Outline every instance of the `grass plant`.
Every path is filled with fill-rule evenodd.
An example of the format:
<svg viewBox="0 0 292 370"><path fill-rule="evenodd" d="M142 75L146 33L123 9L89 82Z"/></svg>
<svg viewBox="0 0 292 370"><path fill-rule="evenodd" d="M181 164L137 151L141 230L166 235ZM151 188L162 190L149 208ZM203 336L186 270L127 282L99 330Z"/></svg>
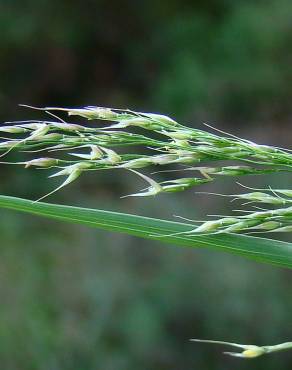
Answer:
<svg viewBox="0 0 292 370"><path fill-rule="evenodd" d="M206 131L187 127L170 118L159 114L135 112L130 110L89 107L75 109L48 107L38 109L47 113L49 119L8 122L0 126L0 156L3 164L18 165L45 169L50 172L49 177L65 177L58 187L37 201L32 201L0 195L0 207L47 217L62 221L77 223L100 228L110 231L127 233L135 236L188 247L204 247L241 255L262 262L269 263L292 269L292 244L263 237L260 233L279 233L292 231L292 189L259 189L247 188L242 194L223 194L225 197L240 201L251 208L230 216L220 216L216 219L202 222L175 222L113 212L44 203L40 200L67 186L88 171L116 170L134 173L145 181L145 188L127 196L134 197L147 197L167 193L179 192L206 183L214 181L220 177L233 177L288 172L292 172L292 154L291 150L265 145L260 145L210 127ZM251 358L292 347L291 342L273 346L256 346L204 340L208 342L231 345L243 349L242 353L226 352L236 357ZM16 151L28 154L32 157L19 163L10 159L9 154ZM87 120L82 123L71 123L58 116L63 113ZM165 171L168 180L160 181L155 180L155 172Z"/></svg>

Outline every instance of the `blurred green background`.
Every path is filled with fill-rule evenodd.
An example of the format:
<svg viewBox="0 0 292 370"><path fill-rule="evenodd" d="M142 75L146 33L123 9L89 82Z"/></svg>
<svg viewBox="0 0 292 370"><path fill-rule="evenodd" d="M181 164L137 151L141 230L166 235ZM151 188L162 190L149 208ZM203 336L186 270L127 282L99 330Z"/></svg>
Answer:
<svg viewBox="0 0 292 370"><path fill-rule="evenodd" d="M273 344L292 339L291 312L292 308L291 291L292 273L287 270L255 263L241 258L204 250L182 249L129 237L1 211L0 237L0 364L4 370L130 370L219 369L235 367L239 369L291 369L292 353L284 353L249 362L223 357L221 348L189 343L191 337L261 344ZM37 105L75 106L92 105L128 108L167 114L191 126L203 128L203 122L208 122L219 128L261 143L289 146L291 120L292 44L292 0L266 0L136 1L0 0L0 120L30 119L36 113L17 107L18 103ZM149 199L119 199L123 195L139 190L144 184L129 173L90 174L51 197L48 201L107 209L171 219L173 214L194 218L203 217L209 213L228 213L231 206L217 198L197 195L192 191ZM24 170L1 166L0 193L35 199L57 186L58 181L48 180L45 172ZM215 183L199 189L234 193L240 191L232 179L219 180ZM244 184L271 185L279 183L278 176L241 180ZM281 186L289 186L290 177L282 177Z"/></svg>

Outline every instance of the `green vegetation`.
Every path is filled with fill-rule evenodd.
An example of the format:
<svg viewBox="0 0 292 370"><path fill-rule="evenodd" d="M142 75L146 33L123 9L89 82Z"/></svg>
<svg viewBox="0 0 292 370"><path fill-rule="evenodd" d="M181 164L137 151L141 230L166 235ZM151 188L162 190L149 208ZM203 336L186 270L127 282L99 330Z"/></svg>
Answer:
<svg viewBox="0 0 292 370"><path fill-rule="evenodd" d="M220 347L188 342L190 338L214 339L237 343L272 344L291 341L290 313L292 309L290 269L222 252L217 248L192 248L170 247L159 238L149 240L122 233L117 233L1 208L0 239L0 360L2 369L43 370L135 370L218 369L229 368L261 370L291 369L292 351L261 357L250 362L222 356ZM283 0L135 1L112 2L101 0L68 2L64 0L2 0L0 4L0 78L0 122L23 120L61 122L38 111L19 109L17 105L80 107L88 104L133 109L139 112L159 112L192 129L223 137L233 138L203 125L206 121L212 127L261 145L291 148L291 0ZM195 232L201 221L217 221L224 217L238 218L239 223L248 212L238 213L237 209L262 212L258 207L271 210L289 207L289 194L280 193L291 188L291 175L286 166L276 171L269 164L209 160L205 163L157 165L149 164L144 168L82 171L82 176L45 199L47 203L80 208L109 210L161 220L180 221L176 232L191 231L176 238L191 240L234 240L257 240L273 249L273 256L264 255L267 263L276 257L281 265L284 260L278 254L279 245L287 263L292 233L263 230L242 230L230 236L221 226L216 235ZM86 162L86 158L74 157L63 151L33 153L19 152L20 146L6 155L7 148L1 150L1 162L22 162L22 165L1 165L0 191L2 204L19 204L39 209L44 203L32 203L59 187L69 176L47 177L63 170L71 161ZM139 146L102 147L113 150L122 157L135 154L141 158L164 154L148 148L141 142ZM25 162L46 156L61 160L59 168L24 169ZM163 142L171 142L170 137L136 127L127 127L122 130ZM160 192L154 197L122 196L147 192L151 186L139 173L158 183ZM67 120L78 125L97 128L109 126L75 116ZM26 138L34 129L22 134L0 133L0 137ZM80 155L91 155L90 148L68 151ZM183 167L208 167L209 174L206 169L176 172ZM259 244L252 242L245 247L262 252ZM250 168L265 171L260 175L247 175ZM273 220L264 227L278 226L283 220ZM171 193L170 189L180 189L186 185L186 191ZM221 194L225 197L205 194L200 192ZM173 214L193 221L176 219ZM198 180L178 182L181 178ZM256 200L261 203L240 205ZM233 176L240 171L246 175Z"/></svg>
<svg viewBox="0 0 292 370"><path fill-rule="evenodd" d="M202 183L213 181L215 175L239 176L255 174L259 175L271 172L290 171L292 167L292 156L289 151L266 145L260 145L231 136L219 136L200 130L185 127L168 117L151 113L142 113L96 107L74 109L56 108L43 108L46 112L52 115L51 111L66 111L70 116L75 115L91 120L114 121L108 126L95 128L66 122L53 114L56 121L20 121L13 125L4 125L0 130L5 134L13 137L4 137L0 145L4 158L12 151L19 150L34 154L41 152L63 152L70 158L43 157L21 162L3 162L11 164L21 164L27 168L33 166L46 169L59 168L51 177L67 176L66 180L53 191L49 195L72 183L84 172L89 171L122 169L131 171L143 178L150 186L139 193L129 195L141 197L153 196L163 192L178 192ZM0 196L0 207L21 211L69 222L98 227L109 231L122 232L144 238L158 239L164 242L193 247L207 247L245 256L260 262L266 262L292 268L292 244L259 238L231 235L240 232L291 232L292 209L291 202L292 190L286 189L269 190L271 194L255 189L252 193L229 195L235 199L241 199L250 203L261 203L281 208L250 211L242 216L225 217L212 221L206 221L197 227L185 224L147 218L134 215L82 208L77 208L29 201L10 197ZM197 171L206 178L191 177L169 180L159 183L136 170L154 165L160 166L180 164L189 165L202 163L205 167L187 167L182 170ZM228 342L201 340L205 342L227 344L242 348L243 353L225 352L233 356L244 358L253 358L269 353L292 348L292 342L271 346L240 345ZM207 167L208 163L215 160L247 162L253 166L235 166ZM115 147L130 147L135 147L131 154L119 154ZM140 155L134 152L141 144L144 149L149 148L150 154ZM146 131L148 135L133 133L128 130L134 126ZM154 138L148 133L159 135L168 139ZM208 236L204 234L222 234L218 236ZM71 160L70 156L77 157L79 160ZM79 151L85 149L85 154Z"/></svg>

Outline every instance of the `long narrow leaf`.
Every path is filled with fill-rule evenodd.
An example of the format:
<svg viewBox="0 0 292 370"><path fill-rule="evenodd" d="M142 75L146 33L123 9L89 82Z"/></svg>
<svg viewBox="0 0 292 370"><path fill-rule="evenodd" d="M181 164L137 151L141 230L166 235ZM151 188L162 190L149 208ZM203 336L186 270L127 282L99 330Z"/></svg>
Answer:
<svg viewBox="0 0 292 370"><path fill-rule="evenodd" d="M278 241L242 235L227 234L215 235L204 235L198 236L185 234L177 235L169 235L176 233L187 231L192 229L193 225L185 223L181 223L114 212L99 210L75 207L38 202L36 203L29 200L5 196L0 196L0 207L32 214L62 221L94 227L115 232L120 232L148 239L156 239L162 242L183 246L203 248L207 248L231 253L247 257L257 261L273 264L284 267L292 268L292 243Z"/></svg>

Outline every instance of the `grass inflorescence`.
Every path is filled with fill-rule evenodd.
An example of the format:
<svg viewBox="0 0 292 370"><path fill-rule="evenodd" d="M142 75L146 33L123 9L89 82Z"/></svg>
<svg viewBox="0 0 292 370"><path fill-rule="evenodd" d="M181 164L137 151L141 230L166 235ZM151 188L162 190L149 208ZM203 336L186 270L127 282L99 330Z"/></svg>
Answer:
<svg viewBox="0 0 292 370"><path fill-rule="evenodd" d="M220 176L243 176L292 171L292 153L288 150L266 145L261 145L234 136L212 128L214 132L187 127L164 115L136 112L130 110L89 107L75 109L47 107L48 108L35 108L49 113L49 120L35 120L10 122L0 126L0 155L3 163L23 165L27 168L31 167L51 169L50 177L64 176L66 180L46 196L68 185L80 177L84 172L91 171L121 169L132 172L141 177L148 184L144 190L128 196L152 196L161 193L179 192L201 184L213 181ZM292 191L279 189L275 191L268 189L233 196L248 203L262 203L278 207L274 209L257 210L251 211L239 216L224 217L198 225L190 233L199 233L272 232L292 231L292 212L291 197ZM101 121L97 127L91 123L82 124L70 123L58 117L55 113L65 112L70 116L78 116L89 121ZM28 152L34 157L26 161L10 162L6 158L11 151ZM169 179L162 181L155 180L153 175L145 174L143 171L159 167L158 172L168 172ZM169 166L175 166L175 169L169 170Z"/></svg>

